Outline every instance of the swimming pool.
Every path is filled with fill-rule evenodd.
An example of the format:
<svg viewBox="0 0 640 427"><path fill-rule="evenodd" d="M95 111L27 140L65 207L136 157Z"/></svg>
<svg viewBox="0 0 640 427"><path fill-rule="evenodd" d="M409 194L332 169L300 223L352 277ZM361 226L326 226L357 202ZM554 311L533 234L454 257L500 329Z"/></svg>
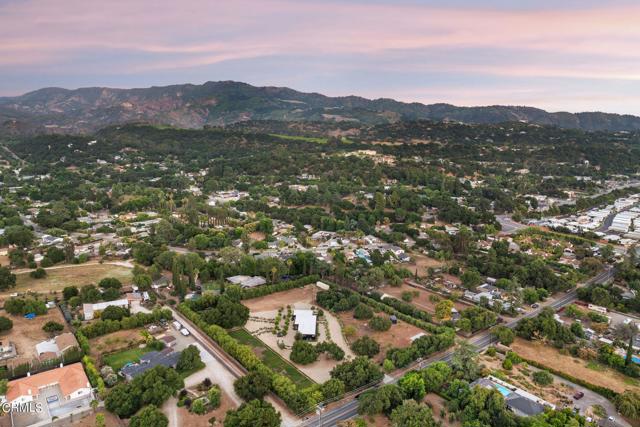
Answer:
<svg viewBox="0 0 640 427"><path fill-rule="evenodd" d="M495 383L494 382L494 386L504 397L508 396L511 392L509 389L499 384Z"/></svg>

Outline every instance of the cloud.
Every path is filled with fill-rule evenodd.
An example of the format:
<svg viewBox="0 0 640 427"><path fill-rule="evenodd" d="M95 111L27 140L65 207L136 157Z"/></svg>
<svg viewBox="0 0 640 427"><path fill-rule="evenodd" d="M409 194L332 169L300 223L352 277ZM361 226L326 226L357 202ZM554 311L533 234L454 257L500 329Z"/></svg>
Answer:
<svg viewBox="0 0 640 427"><path fill-rule="evenodd" d="M107 76L117 74L153 77L163 72L184 73L207 67L213 71L226 68L228 63L265 64L265 58L287 58L289 66L264 70L267 75L281 75L283 81L298 79L296 68L302 68L304 60L320 65L317 72L341 78L341 74L358 70L381 75L399 74L408 69L426 73L449 72L464 76L482 75L500 77L617 80L635 84L640 77L640 29L637 23L640 6L631 2L580 2L524 1L515 6L511 2L497 0L479 3L471 0L439 1L406 1L236 0L232 2L196 0L178 2L163 0L110 1L84 0L24 0L3 2L0 7L0 71L18 73L37 68L53 80L65 74L77 76L84 70Z"/></svg>

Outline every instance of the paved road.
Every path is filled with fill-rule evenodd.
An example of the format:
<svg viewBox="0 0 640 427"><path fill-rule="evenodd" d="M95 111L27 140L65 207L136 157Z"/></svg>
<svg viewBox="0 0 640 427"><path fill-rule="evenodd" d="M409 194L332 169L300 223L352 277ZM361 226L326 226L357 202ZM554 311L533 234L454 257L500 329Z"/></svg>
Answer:
<svg viewBox="0 0 640 427"><path fill-rule="evenodd" d="M355 417L357 414L358 403L357 399L353 399L334 409L329 410L322 414L323 417L315 416L300 423L299 426L312 427L332 427L337 425L337 422ZM480 352L496 341L487 330L469 341ZM545 307L552 307L556 310L572 303L577 299L577 291L573 289L561 297L546 305ZM442 361L450 362L454 350L449 350L441 354L416 364L414 364L414 368L421 369L435 362ZM594 283L604 282L610 280L614 274L614 269L608 269L588 280L579 286L585 286ZM504 325L510 328L514 328L520 320L524 318L535 317L544 307L541 307L533 311L524 315ZM396 383L401 378L401 374L391 380L390 383Z"/></svg>

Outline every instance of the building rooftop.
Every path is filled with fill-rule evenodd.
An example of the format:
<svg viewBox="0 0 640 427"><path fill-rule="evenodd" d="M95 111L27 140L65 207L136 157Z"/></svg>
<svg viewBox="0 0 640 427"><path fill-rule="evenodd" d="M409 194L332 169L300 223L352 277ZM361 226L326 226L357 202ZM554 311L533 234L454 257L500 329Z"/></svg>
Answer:
<svg viewBox="0 0 640 427"><path fill-rule="evenodd" d="M85 373L81 363L75 363L70 365L29 376L9 382L6 398L9 403L21 396L37 396L42 388L57 384L60 388L63 395L66 396L81 388L90 388L89 381Z"/></svg>

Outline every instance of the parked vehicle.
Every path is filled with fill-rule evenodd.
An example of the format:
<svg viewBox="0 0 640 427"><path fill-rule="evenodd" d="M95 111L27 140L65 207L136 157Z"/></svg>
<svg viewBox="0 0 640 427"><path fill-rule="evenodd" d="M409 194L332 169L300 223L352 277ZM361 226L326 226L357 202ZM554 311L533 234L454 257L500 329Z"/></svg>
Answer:
<svg viewBox="0 0 640 427"><path fill-rule="evenodd" d="M576 400L578 400L584 397L584 393L580 391L579 391L577 392L573 395L573 398Z"/></svg>
<svg viewBox="0 0 640 427"><path fill-rule="evenodd" d="M186 328L182 328L181 330L180 328L180 332L183 336L187 336L191 334L190 333Z"/></svg>
<svg viewBox="0 0 640 427"><path fill-rule="evenodd" d="M182 325L177 321L173 321L175 322L172 322L173 327L177 330L181 330L182 329Z"/></svg>

